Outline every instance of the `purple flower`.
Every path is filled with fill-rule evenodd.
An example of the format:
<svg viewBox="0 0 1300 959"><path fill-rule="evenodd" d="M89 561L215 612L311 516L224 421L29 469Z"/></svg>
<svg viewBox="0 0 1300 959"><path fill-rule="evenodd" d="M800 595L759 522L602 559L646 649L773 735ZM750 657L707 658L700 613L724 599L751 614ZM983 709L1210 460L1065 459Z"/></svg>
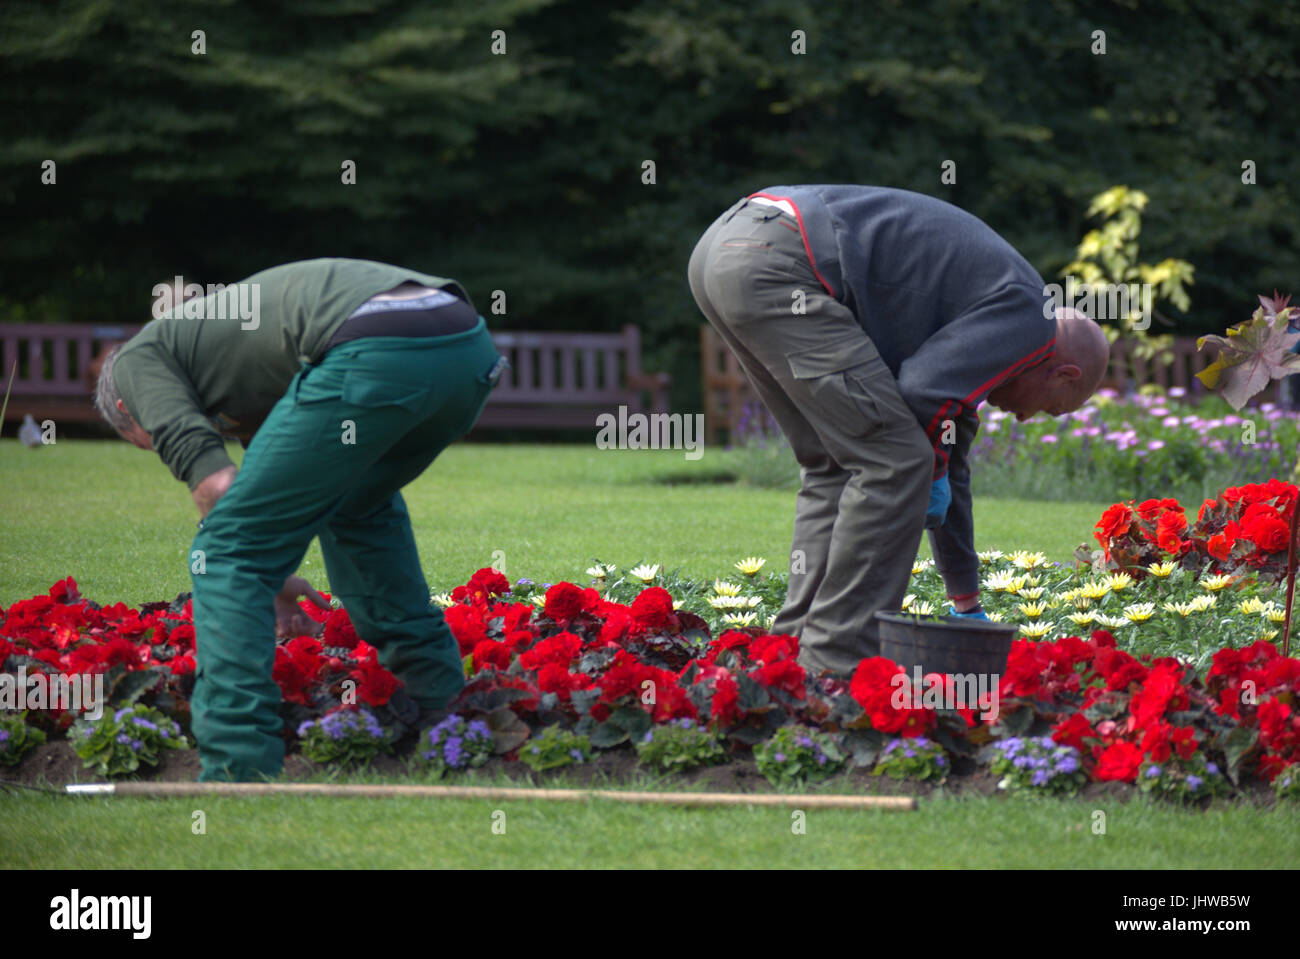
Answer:
<svg viewBox="0 0 1300 959"><path fill-rule="evenodd" d="M1056 444L1058 441L1058 437L1053 434L1048 434L1041 437L1040 442L1044 444Z"/></svg>
<svg viewBox="0 0 1300 959"><path fill-rule="evenodd" d="M1034 772L1030 783L1035 786L1041 786L1047 783L1052 775L1044 769L1039 769Z"/></svg>
<svg viewBox="0 0 1300 959"><path fill-rule="evenodd" d="M10 733L6 730L0 729L0 742L6 742L10 737Z"/></svg>
<svg viewBox="0 0 1300 959"><path fill-rule="evenodd" d="M917 751L913 749L909 748L904 751L905 758L912 758L917 755Z"/></svg>
<svg viewBox="0 0 1300 959"><path fill-rule="evenodd" d="M492 737L491 731L487 724L481 720L475 720L469 723L466 739L479 739L490 740Z"/></svg>
<svg viewBox="0 0 1300 959"><path fill-rule="evenodd" d="M576 762L584 762L584 757L582 753L579 749L575 748L569 751L570 757Z"/></svg>
<svg viewBox="0 0 1300 959"><path fill-rule="evenodd" d="M1031 768L1034 764L1034 758L1027 755L1019 756L1012 760L1012 764L1017 768Z"/></svg>
<svg viewBox="0 0 1300 959"><path fill-rule="evenodd" d="M947 761L946 757L942 755L937 755L934 760L937 766L942 767L940 768L947 766Z"/></svg>
<svg viewBox="0 0 1300 959"><path fill-rule="evenodd" d="M137 739L132 739L130 745L132 750L137 752L142 749L144 745L142 741Z"/></svg>
<svg viewBox="0 0 1300 959"><path fill-rule="evenodd" d="M1210 762L1206 764L1206 771L1213 775L1219 775L1219 769L1217 764Z"/></svg>
<svg viewBox="0 0 1300 959"><path fill-rule="evenodd" d="M784 762L786 758L784 754L780 752L776 752L773 757L773 760L778 763Z"/></svg>
<svg viewBox="0 0 1300 959"><path fill-rule="evenodd" d="M116 742L120 744L127 744L131 741L131 737L124 733L120 733L116 738Z"/></svg>
<svg viewBox="0 0 1300 959"><path fill-rule="evenodd" d="M304 737L311 728L317 724L312 720L307 720L300 724L297 730L297 737Z"/></svg>
<svg viewBox="0 0 1300 959"><path fill-rule="evenodd" d="M1152 764L1147 770L1145 774L1146 778L1158 778L1161 774L1161 768Z"/></svg>
<svg viewBox="0 0 1300 959"><path fill-rule="evenodd" d="M807 736L801 736L796 739L796 743L800 746L806 748L811 748L813 745L813 740Z"/></svg>
<svg viewBox="0 0 1300 959"><path fill-rule="evenodd" d="M1194 791L1200 788L1204 781L1199 777L1195 775L1188 775L1186 778L1186 784L1188 788Z"/></svg>
<svg viewBox="0 0 1300 959"><path fill-rule="evenodd" d="M463 763L464 756L461 746L463 738L459 736L450 736L443 742L443 750L444 758L448 766L455 768L459 768Z"/></svg>
<svg viewBox="0 0 1300 959"><path fill-rule="evenodd" d="M1059 760L1056 766L1057 772L1067 774L1075 772L1079 767L1078 760L1072 756L1065 756Z"/></svg>

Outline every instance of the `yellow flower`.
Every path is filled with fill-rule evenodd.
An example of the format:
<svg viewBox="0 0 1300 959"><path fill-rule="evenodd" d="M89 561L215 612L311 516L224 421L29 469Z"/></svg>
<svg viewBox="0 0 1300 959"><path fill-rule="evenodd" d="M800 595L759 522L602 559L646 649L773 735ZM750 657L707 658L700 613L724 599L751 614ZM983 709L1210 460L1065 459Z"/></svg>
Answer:
<svg viewBox="0 0 1300 959"><path fill-rule="evenodd" d="M1279 630L1267 630L1256 637L1256 641L1269 642L1279 635Z"/></svg>
<svg viewBox="0 0 1300 959"><path fill-rule="evenodd" d="M1148 571L1154 576L1158 578L1167 578L1174 572L1177 567L1175 563L1170 561L1159 563L1152 563L1147 566Z"/></svg>
<svg viewBox="0 0 1300 959"><path fill-rule="evenodd" d="M653 582L660 569L659 564L650 565L646 564L642 564L629 570L630 575L644 583L649 584Z"/></svg>
<svg viewBox="0 0 1300 959"><path fill-rule="evenodd" d="M1125 617L1130 621L1136 623L1147 621L1153 617L1155 613L1155 604L1150 602L1145 603L1137 603L1126 606L1123 610Z"/></svg>
<svg viewBox="0 0 1300 959"><path fill-rule="evenodd" d="M1086 583L1079 591L1079 595L1083 598L1090 600L1099 600L1105 597L1111 589L1109 583L1100 581Z"/></svg>
<svg viewBox="0 0 1300 959"><path fill-rule="evenodd" d="M908 611L916 599L916 594L907 594L903 599L901 605L901 610L905 612Z"/></svg>
<svg viewBox="0 0 1300 959"><path fill-rule="evenodd" d="M1073 622L1076 626L1086 626L1091 624L1096 620L1098 615L1096 611L1087 611L1085 612L1078 612L1069 614L1067 618Z"/></svg>
<svg viewBox="0 0 1300 959"><path fill-rule="evenodd" d="M1018 595L1022 598L1030 600L1040 600L1044 592L1044 587L1039 586L1031 588L1023 588L1018 591Z"/></svg>
<svg viewBox="0 0 1300 959"><path fill-rule="evenodd" d="M776 613L768 616L764 623L764 627L769 630L773 629L776 617Z"/></svg>
<svg viewBox="0 0 1300 959"><path fill-rule="evenodd" d="M1032 639L1041 639L1053 630L1053 623L1040 621L1022 625L1019 629L1022 636Z"/></svg>
<svg viewBox="0 0 1300 959"><path fill-rule="evenodd" d="M540 593L530 596L530 601L536 606L540 608L545 606L545 595Z"/></svg>
<svg viewBox="0 0 1300 959"><path fill-rule="evenodd" d="M754 608L758 606L763 602L760 596L750 596L743 598L742 602L750 608Z"/></svg>
<svg viewBox="0 0 1300 959"><path fill-rule="evenodd" d="M1263 615L1273 624L1282 624L1285 620L1285 609L1281 608L1267 610Z"/></svg>
<svg viewBox="0 0 1300 959"><path fill-rule="evenodd" d="M1199 584L1202 588L1212 592L1217 592L1231 585L1234 581L1233 577L1226 575L1215 575L1201 580Z"/></svg>
<svg viewBox="0 0 1300 959"><path fill-rule="evenodd" d="M935 612L933 604L927 601L918 601L913 603L907 611L912 614L919 615L931 615Z"/></svg>
<svg viewBox="0 0 1300 959"><path fill-rule="evenodd" d="M1097 617L1097 622L1109 629L1113 629L1125 626L1131 625L1131 623L1126 617L1113 617L1099 613Z"/></svg>
<svg viewBox="0 0 1300 959"><path fill-rule="evenodd" d="M755 557L748 557L734 564L736 569L746 576L752 577L758 574L766 563L766 559Z"/></svg>
<svg viewBox="0 0 1300 959"><path fill-rule="evenodd" d="M987 564L1003 557L1002 551L996 550L982 551L977 553L978 558L982 564Z"/></svg>
<svg viewBox="0 0 1300 959"><path fill-rule="evenodd" d="M991 622L1001 622L1004 620L1004 616L1001 612L993 611L987 611L986 614Z"/></svg>
<svg viewBox="0 0 1300 959"><path fill-rule="evenodd" d="M1216 605L1217 601L1217 597L1213 595L1206 595L1202 594L1195 597L1187 603L1194 611L1199 612L1205 611Z"/></svg>
<svg viewBox="0 0 1300 959"><path fill-rule="evenodd" d="M750 610L742 613L738 612L730 613L722 617L722 623L726 625L741 627L750 625L756 619L756 614Z"/></svg>
<svg viewBox="0 0 1300 959"><path fill-rule="evenodd" d="M1027 570L1031 570L1041 565L1046 562L1046 555L1040 552L1014 551L1009 557L1011 561L1016 567Z"/></svg>
<svg viewBox="0 0 1300 959"><path fill-rule="evenodd" d="M449 593L445 592L444 593L434 594L431 598L432 601L442 608L447 608L454 604Z"/></svg>
<svg viewBox="0 0 1300 959"><path fill-rule="evenodd" d="M1020 604L1017 608L1027 617L1031 619L1036 619L1040 617L1047 607L1043 602Z"/></svg>
<svg viewBox="0 0 1300 959"><path fill-rule="evenodd" d="M1252 597L1238 603L1236 607L1237 611L1244 615L1263 614L1270 604L1265 604L1262 600L1257 597Z"/></svg>
<svg viewBox="0 0 1300 959"><path fill-rule="evenodd" d="M719 596L736 596L740 595L742 586L719 580L715 580L713 587L714 593Z"/></svg>
<svg viewBox="0 0 1300 959"><path fill-rule="evenodd" d="M1126 573L1116 573L1110 575L1107 580L1110 590L1114 592L1119 592L1133 584L1133 577Z"/></svg>
<svg viewBox="0 0 1300 959"><path fill-rule="evenodd" d="M1163 608L1168 611L1173 612L1184 618L1198 611L1191 603L1173 602L1167 602L1163 604Z"/></svg>
<svg viewBox="0 0 1300 959"><path fill-rule="evenodd" d="M728 610L737 609L747 605L744 598L736 596L714 596L709 599L709 603L712 608L716 610Z"/></svg>
<svg viewBox="0 0 1300 959"><path fill-rule="evenodd" d="M1009 572L999 572L989 575L984 582L984 588L993 592L1016 592L1026 585L1024 576L1016 576Z"/></svg>

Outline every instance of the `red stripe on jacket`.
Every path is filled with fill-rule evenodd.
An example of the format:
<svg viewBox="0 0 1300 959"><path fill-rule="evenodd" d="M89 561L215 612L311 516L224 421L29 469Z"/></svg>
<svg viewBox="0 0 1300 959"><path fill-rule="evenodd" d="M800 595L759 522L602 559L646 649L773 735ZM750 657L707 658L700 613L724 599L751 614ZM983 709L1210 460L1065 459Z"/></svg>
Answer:
<svg viewBox="0 0 1300 959"><path fill-rule="evenodd" d="M802 216L797 204L791 198L760 192L748 195L747 199L758 197L774 200L780 200L789 204L795 212L795 217L798 223L803 244L811 266L815 275L828 294L835 298L837 295L832 287L818 270L808 239Z"/></svg>

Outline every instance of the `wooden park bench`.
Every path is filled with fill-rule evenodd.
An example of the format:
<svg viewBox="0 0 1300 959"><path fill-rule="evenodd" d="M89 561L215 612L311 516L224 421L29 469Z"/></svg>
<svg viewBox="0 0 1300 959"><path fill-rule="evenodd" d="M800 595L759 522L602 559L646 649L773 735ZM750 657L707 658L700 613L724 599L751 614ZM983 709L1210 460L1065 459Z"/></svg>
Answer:
<svg viewBox="0 0 1300 959"><path fill-rule="evenodd" d="M639 328L627 324L620 333L493 332L496 347L511 363L492 395L475 429L596 429L596 415L606 412L617 414L619 405L626 405L629 412L667 412L668 373L642 373ZM136 334L141 325L55 324L0 324L0 396L16 359L18 364L4 419L11 421L30 414L39 422L49 418L56 422L95 422L99 419L92 400L101 351Z"/></svg>
<svg viewBox="0 0 1300 959"><path fill-rule="evenodd" d="M700 328L700 342L706 435L708 445L720 445L725 434L730 442L747 405L757 403L737 359L710 325ZM1120 341L1112 345L1110 364L1102 385L1122 392L1127 388L1138 389L1151 382L1164 388L1180 387L1192 394L1205 391L1194 375L1209 365L1217 354L1211 345L1204 351L1198 351L1195 337L1175 337L1172 349L1173 361L1167 364L1144 360L1134 355L1126 342ZM1274 380L1252 402L1276 402L1279 395L1279 381Z"/></svg>

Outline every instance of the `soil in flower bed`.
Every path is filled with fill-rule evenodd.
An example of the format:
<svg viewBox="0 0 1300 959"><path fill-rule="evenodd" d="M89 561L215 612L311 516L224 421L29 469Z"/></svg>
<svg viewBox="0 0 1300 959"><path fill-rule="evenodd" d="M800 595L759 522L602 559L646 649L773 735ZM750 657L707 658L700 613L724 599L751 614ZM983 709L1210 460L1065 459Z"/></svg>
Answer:
<svg viewBox="0 0 1300 959"><path fill-rule="evenodd" d="M471 779L449 774L437 784L452 785L505 778L522 785L602 789L628 782L652 791L694 790L734 793L772 793L777 791L749 757L653 780L629 747L600 751L590 762L537 773L520 763L495 756ZM944 783L897 780L855 767L845 774L858 792L865 795L930 797L947 796L985 797L1006 794L997 789L998 776L986 768L960 758ZM60 787L65 784L105 781L86 768L67 741L53 741L33 749L16 768L5 769L0 782L39 787ZM164 751L157 767L141 771L135 778L143 781L196 782L200 767L197 749ZM1077 795L1084 800L1129 800L1140 793L1134 785L1117 782L1088 782ZM309 782L325 769L297 754L286 755L284 781ZM1272 791L1265 783L1245 782L1234 801L1270 808L1276 800ZM407 754L400 756L378 756L369 767L372 773L397 779L407 777ZM844 775L832 781L843 783Z"/></svg>

